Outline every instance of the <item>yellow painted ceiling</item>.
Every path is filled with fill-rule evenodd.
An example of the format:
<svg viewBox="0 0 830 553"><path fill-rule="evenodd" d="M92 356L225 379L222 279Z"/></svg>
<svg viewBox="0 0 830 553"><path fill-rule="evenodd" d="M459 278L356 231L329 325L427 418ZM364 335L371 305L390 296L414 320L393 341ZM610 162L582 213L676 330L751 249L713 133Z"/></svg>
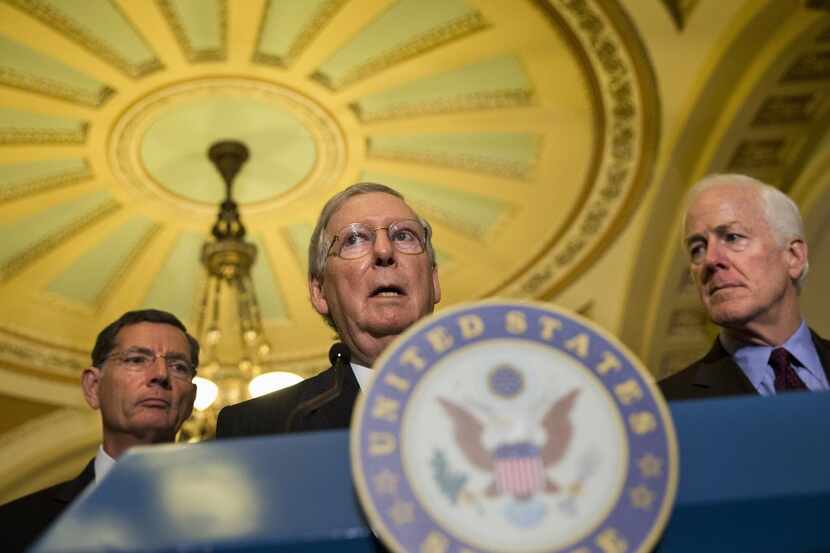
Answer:
<svg viewBox="0 0 830 553"><path fill-rule="evenodd" d="M830 117L830 19L823 2L764 0L222 0L2 0L0 8L0 414L7 422L0 447L26 447L27 470L1 465L0 498L26 489L20 480L37 465L47 473L62 459L80 459L97 439L94 418L86 418L77 383L97 331L126 310L146 306L170 310L195 327L205 276L199 257L225 190L206 154L211 143L224 138L244 141L252 151L234 186L249 239L260 249L253 276L272 352L263 367L311 374L323 368L332 333L309 306L306 280L308 239L318 212L328 197L357 180L379 181L398 188L433 224L445 305L490 296L543 299L577 309L622 338L660 376L706 349L712 334L687 279L675 236L682 192L697 178L714 171L747 172L784 188L803 206L813 242L814 272L805 292L816 327L830 329L830 305L815 283L830 275L825 259L830 168L826 136ZM59 416L85 426L69 437ZM34 437L63 444L57 450L39 446Z"/></svg>
<svg viewBox="0 0 830 553"><path fill-rule="evenodd" d="M1 3L0 81L9 93L0 138L8 147L0 161L3 237L0 241L0 298L18 316L0 321L0 331L65 349L85 350L101 327L124 310L145 305L168 309L194 324L204 280L197 258L225 189L205 153L212 142L227 138L245 141L252 153L235 186L243 220L262 251L254 277L274 351L269 363L316 363L326 352L330 334L308 304L304 276L309 232L325 199L356 180L376 180L399 188L434 225L446 303L493 295L540 296L576 279L624 224L650 175L660 128L653 75L630 21L620 9L567 7L545 2L470 2L463 0L240 2L68 2L43 0Z"/></svg>

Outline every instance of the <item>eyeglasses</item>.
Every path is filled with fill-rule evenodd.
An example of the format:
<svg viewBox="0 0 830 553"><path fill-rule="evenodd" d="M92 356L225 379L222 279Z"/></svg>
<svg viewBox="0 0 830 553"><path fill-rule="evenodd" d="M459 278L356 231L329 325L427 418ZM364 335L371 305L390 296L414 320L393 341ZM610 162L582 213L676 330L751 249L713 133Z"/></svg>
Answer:
<svg viewBox="0 0 830 553"><path fill-rule="evenodd" d="M138 372L145 372L155 365L156 360L160 358L164 360L165 366L172 377L177 379L191 381L195 373L195 368L192 363L181 355L175 353L163 355L157 354L151 350L142 348L140 349L130 349L120 352L114 352L108 355L107 359L111 358L116 359L119 364L129 371Z"/></svg>
<svg viewBox="0 0 830 553"><path fill-rule="evenodd" d="M389 241L398 252L410 255L423 253L429 232L418 220L404 219L383 227L373 227L360 223L353 223L340 230L335 236L327 252L327 256L336 256L346 259L355 259L366 255L372 251L376 238L376 230L386 230Z"/></svg>

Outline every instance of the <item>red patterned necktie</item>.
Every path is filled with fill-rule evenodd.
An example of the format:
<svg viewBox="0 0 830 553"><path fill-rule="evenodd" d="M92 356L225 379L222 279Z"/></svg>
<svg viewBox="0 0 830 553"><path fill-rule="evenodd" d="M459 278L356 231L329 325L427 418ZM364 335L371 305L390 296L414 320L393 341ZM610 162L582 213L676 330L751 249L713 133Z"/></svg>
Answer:
<svg viewBox="0 0 830 553"><path fill-rule="evenodd" d="M784 347L774 348L769 359L769 365L773 368L775 375L774 385L777 392L796 390L806 390L807 388L794 369L791 364L791 355Z"/></svg>

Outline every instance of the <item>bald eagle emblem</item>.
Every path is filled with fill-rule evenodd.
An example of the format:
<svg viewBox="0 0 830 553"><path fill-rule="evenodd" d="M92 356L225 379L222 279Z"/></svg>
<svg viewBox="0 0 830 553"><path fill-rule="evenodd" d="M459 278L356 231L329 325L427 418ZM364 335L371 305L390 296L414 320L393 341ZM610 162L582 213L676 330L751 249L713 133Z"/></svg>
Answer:
<svg viewBox="0 0 830 553"><path fill-rule="evenodd" d="M549 476L548 471L560 463L568 450L574 430L570 418L570 414L579 395L579 389L573 389L551 402L539 401L517 405L515 409L499 411L475 401L468 401L466 406L439 396L438 402L451 420L454 440L465 458L474 468L489 474L492 480L486 488L475 493L466 486L467 479L460 473L451 474L445 452L437 451L432 458L433 471L440 486L453 502L459 499L476 505L480 511L484 499L505 498L505 517L517 527L534 527L544 518L546 507L538 496L559 493L572 494L574 486L564 486ZM512 367L501 365L490 373L488 383L492 394L503 399L514 399L523 389L521 373Z"/></svg>

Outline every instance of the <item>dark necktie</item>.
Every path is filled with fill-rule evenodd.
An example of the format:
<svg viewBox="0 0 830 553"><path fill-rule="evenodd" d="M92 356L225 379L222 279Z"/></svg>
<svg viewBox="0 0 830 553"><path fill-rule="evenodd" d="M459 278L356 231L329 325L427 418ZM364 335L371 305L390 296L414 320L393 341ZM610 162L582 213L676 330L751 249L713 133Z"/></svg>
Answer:
<svg viewBox="0 0 830 553"><path fill-rule="evenodd" d="M769 359L769 365L773 368L775 376L774 384L776 392L780 392L794 390L806 390L807 388L803 381L801 380L792 366L790 353L783 347L773 349Z"/></svg>

